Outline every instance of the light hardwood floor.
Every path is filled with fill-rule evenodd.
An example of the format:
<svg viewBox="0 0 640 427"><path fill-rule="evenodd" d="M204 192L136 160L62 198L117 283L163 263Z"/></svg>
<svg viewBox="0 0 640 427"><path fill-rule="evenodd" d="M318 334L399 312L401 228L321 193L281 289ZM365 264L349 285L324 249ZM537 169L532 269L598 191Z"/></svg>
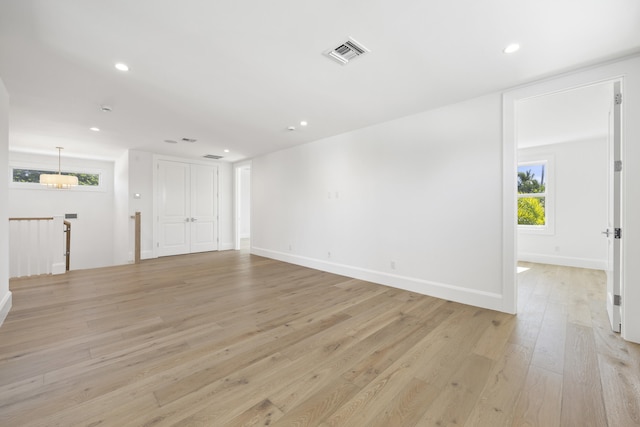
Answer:
<svg viewBox="0 0 640 427"><path fill-rule="evenodd" d="M65 275L12 280L14 307L0 330L0 425L6 426L350 426L599 426L622 427L640 425L640 346L625 342L610 331L604 307L603 273L597 271L529 264L530 269L519 274L520 310L516 317L295 266L239 252L230 251L148 260L136 265L71 272Z"/></svg>

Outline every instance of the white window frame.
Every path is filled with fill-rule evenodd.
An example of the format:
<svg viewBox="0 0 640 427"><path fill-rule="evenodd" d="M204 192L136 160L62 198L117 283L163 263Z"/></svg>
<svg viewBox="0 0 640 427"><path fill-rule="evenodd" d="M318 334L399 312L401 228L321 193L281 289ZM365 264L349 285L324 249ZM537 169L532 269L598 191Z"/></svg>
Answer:
<svg viewBox="0 0 640 427"><path fill-rule="evenodd" d="M37 183L13 182L13 175L14 169L22 169L48 171L53 173L57 173L57 168L52 168L50 164L23 162L9 162L8 174L9 188L22 189L51 191L52 189L44 185ZM99 176L99 185L95 186L78 185L64 190L64 191L85 192L107 192L107 187L104 181L104 170L97 168L87 168L65 167L62 173L72 173L93 174Z"/></svg>
<svg viewBox="0 0 640 427"><path fill-rule="evenodd" d="M534 195L540 197L544 194L545 200L545 225L525 225L517 224L518 231L523 234L544 235L555 235L555 160L553 155L549 154L540 155L540 154L534 155L519 155L516 171L522 166L542 164L546 164L545 171L545 193L537 193ZM521 195L516 193L516 202L522 197L528 197L525 195ZM516 222L518 218L516 211Z"/></svg>

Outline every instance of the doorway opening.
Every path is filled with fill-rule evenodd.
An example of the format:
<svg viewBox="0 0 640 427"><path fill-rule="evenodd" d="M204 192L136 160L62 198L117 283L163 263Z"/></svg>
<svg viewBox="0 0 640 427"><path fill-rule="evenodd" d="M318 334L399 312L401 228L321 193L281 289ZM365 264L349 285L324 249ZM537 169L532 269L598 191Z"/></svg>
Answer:
<svg viewBox="0 0 640 427"><path fill-rule="evenodd" d="M566 88L549 89L543 84L536 90L512 98L513 156L515 163L510 169L516 181L515 204L518 210L512 223L514 243L514 265L523 266L517 262L544 264L605 271L607 285L607 309L613 330L620 332L620 309L619 305L621 260L620 241L616 240L614 231L620 227L620 174L614 166L620 159L620 107L617 103L621 80L608 80ZM518 289L516 284L514 299L516 303Z"/></svg>

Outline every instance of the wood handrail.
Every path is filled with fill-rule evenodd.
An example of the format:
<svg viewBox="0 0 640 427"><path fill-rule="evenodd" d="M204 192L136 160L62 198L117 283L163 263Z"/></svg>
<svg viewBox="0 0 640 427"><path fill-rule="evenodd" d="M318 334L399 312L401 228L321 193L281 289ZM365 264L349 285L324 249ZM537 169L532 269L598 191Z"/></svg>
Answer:
<svg viewBox="0 0 640 427"><path fill-rule="evenodd" d="M66 262L66 271L70 271L70 256L71 234L71 223L67 220L63 221L65 228L64 232L66 233L66 248L65 252Z"/></svg>
<svg viewBox="0 0 640 427"><path fill-rule="evenodd" d="M136 211L134 215L130 218L135 220L135 244L134 259L134 263L136 264L140 263L141 255L141 213Z"/></svg>
<svg viewBox="0 0 640 427"><path fill-rule="evenodd" d="M13 218L9 218L9 221L20 221L39 220L52 220L55 218L51 217L15 217Z"/></svg>

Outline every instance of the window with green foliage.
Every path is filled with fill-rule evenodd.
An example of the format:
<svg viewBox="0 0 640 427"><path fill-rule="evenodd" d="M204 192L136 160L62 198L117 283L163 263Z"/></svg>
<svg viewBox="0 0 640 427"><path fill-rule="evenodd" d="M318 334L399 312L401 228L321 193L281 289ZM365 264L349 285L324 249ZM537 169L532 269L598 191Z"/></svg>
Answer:
<svg viewBox="0 0 640 427"><path fill-rule="evenodd" d="M518 165L518 224L526 226L543 227L547 225L546 201L547 201L547 186L545 173L547 165L545 161Z"/></svg>
<svg viewBox="0 0 640 427"><path fill-rule="evenodd" d="M57 171L28 169L22 168L13 168L12 172L12 181L15 183L39 183L40 175L43 174L57 174ZM62 175L71 175L77 177L79 186L85 186L96 187L100 186L100 174L84 173L61 172Z"/></svg>

